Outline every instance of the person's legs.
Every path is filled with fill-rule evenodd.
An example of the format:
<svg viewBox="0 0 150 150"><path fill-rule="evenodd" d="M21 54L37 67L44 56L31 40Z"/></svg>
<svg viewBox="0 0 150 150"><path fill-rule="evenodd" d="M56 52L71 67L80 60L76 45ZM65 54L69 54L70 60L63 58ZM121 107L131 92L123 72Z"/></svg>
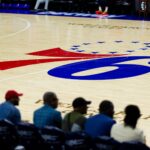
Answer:
<svg viewBox="0 0 150 150"><path fill-rule="evenodd" d="M48 8L49 0L45 0L45 4L44 9L47 10L48 10Z"/></svg>
<svg viewBox="0 0 150 150"><path fill-rule="evenodd" d="M98 0L98 11L97 9L96 14L98 14L98 15L102 13L101 1L103 0Z"/></svg>
<svg viewBox="0 0 150 150"><path fill-rule="evenodd" d="M102 13L103 1L103 0L99 0L98 3L99 7L98 8L99 15L100 14Z"/></svg>
<svg viewBox="0 0 150 150"><path fill-rule="evenodd" d="M103 7L99 6L99 11L102 12L102 8Z"/></svg>
<svg viewBox="0 0 150 150"><path fill-rule="evenodd" d="M48 6L49 0L37 0L36 3L35 7L34 8L34 9L38 9L40 4L43 3L45 3L44 9L48 9Z"/></svg>
<svg viewBox="0 0 150 150"><path fill-rule="evenodd" d="M98 11L96 11L96 14L107 14L108 10L108 4L109 6L108 2L109 4L109 0L99 0L98 2L99 8L98 6ZM103 11L104 8L104 13Z"/></svg>
<svg viewBox="0 0 150 150"><path fill-rule="evenodd" d="M105 15L109 14L108 13L109 6L110 0L103 0L103 2L104 10L102 14Z"/></svg>
<svg viewBox="0 0 150 150"><path fill-rule="evenodd" d="M106 6L104 12L102 13L108 13L108 6Z"/></svg>
<svg viewBox="0 0 150 150"><path fill-rule="evenodd" d="M39 6L41 2L41 0L37 0L36 3L36 4L34 8L34 9L38 9Z"/></svg>

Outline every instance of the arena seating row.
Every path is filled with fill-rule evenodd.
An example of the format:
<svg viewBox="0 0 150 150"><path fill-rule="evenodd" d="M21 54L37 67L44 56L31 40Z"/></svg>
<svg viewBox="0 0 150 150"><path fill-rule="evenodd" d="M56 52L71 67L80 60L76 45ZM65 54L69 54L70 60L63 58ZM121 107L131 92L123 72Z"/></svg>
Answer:
<svg viewBox="0 0 150 150"><path fill-rule="evenodd" d="M30 8L30 2L27 0L1 0L0 7L1 10L29 10Z"/></svg>
<svg viewBox="0 0 150 150"><path fill-rule="evenodd" d="M64 12L76 12L91 13L95 13L95 12L98 8L98 0L49 0L49 5L48 9L49 11ZM140 15L146 15L150 14L150 0L135 0L137 1L129 0L111 0L111 3L109 7L109 14L117 14ZM33 10L36 2L36 0L0 0L0 10ZM146 1L146 11L141 10L141 5L143 1ZM44 3L40 5L39 9L43 9L44 7Z"/></svg>
<svg viewBox="0 0 150 150"><path fill-rule="evenodd" d="M79 0L50 0L49 3L49 10L54 11L60 11L73 12L71 11L78 12L94 12L98 9L98 5L97 0L85 0L87 1L83 0L81 1ZM36 1L32 2L32 1L25 0L23 1L19 0L21 1L17 0L15 1L9 0L5 0L7 1L2 0L0 4L0 9L21 9L25 10L29 9L33 9ZM43 7L43 5L40 5L41 10Z"/></svg>
<svg viewBox="0 0 150 150"><path fill-rule="evenodd" d="M50 0L49 3L49 9L50 11L67 12L78 12L91 13L95 13L95 12L98 8L98 0ZM1 0L0 7L0 9L16 9L30 10L34 9L35 4L36 0L35 1L29 0ZM112 0L111 4L109 8L109 12L112 13L131 13L131 9L133 12L134 8L132 6L135 4L126 3L126 5L124 5L124 3L119 0ZM40 9L44 8L43 7L43 5L40 5Z"/></svg>
<svg viewBox="0 0 150 150"><path fill-rule="evenodd" d="M14 9L14 10L18 9L25 10L29 10L30 6L30 5L26 3L22 4L24 3L13 3L15 4L9 3L0 3L0 9L9 9L7 10L12 9L10 10Z"/></svg>
<svg viewBox="0 0 150 150"><path fill-rule="evenodd" d="M109 137L103 136L93 139L85 133L81 132L64 133L62 130L55 127L47 127L40 129L36 128L33 124L27 123L21 123L16 126L15 126L10 122L6 120L1 120L0 123L0 149L9 150L14 150L17 145L21 145L26 148L24 149L27 150L150 150L146 145L138 142L128 142L120 143Z"/></svg>

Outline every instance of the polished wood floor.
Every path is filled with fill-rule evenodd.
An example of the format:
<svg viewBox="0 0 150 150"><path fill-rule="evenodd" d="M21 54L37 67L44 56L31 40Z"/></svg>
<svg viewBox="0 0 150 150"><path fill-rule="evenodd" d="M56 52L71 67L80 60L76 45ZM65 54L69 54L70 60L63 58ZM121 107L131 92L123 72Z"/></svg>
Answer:
<svg viewBox="0 0 150 150"><path fill-rule="evenodd" d="M46 59L51 57L34 55L27 55L27 53L51 49L56 48L60 48L66 51L77 53L73 49L76 45L81 47L78 53L87 54L125 54L128 56L150 56L150 50L148 46L144 51L144 43L150 42L150 22L142 21L101 19L97 18L93 19L87 18L58 17L50 16L28 15L0 14L0 96L1 102L4 101L4 93L9 89L15 89L25 94L21 99L19 108L21 111L23 120L27 120L32 122L32 115L34 110L42 105L41 99L44 92L47 91L53 91L57 93L60 101L60 106L58 109L64 113L71 109L70 105L73 99L79 96L82 96L89 100L92 100L92 104L89 110L89 114L96 113L100 102L105 99L108 99L114 102L116 112L115 117L118 121L122 121L123 115L122 111L127 104L135 104L139 106L142 112L142 116L139 122L139 127L143 129L146 135L148 144L150 145L150 75L148 72L140 75L129 78L124 78L112 80L77 80L61 78L54 76L48 75L47 71L53 68L66 64L84 61L80 60L57 61L45 63L39 63L39 59ZM20 60L37 60L37 64L11 68L11 65L16 61L19 63L15 66L19 66ZM147 59L140 59L132 60L132 64L138 64L150 67L149 58ZM88 74L95 74L100 72L104 72L110 69L109 67L93 69L83 73L83 75ZM54 59L57 57L53 56L50 58ZM59 58L63 56L58 54ZM125 61L125 64L131 63Z"/></svg>

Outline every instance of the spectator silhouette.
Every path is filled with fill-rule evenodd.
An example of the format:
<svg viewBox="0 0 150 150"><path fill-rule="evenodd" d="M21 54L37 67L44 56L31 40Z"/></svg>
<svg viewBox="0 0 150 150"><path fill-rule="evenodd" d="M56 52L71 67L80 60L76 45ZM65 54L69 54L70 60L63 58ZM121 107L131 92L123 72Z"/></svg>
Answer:
<svg viewBox="0 0 150 150"><path fill-rule="evenodd" d="M19 97L23 95L22 93L18 93L18 92L14 90L10 90L6 92L5 97L6 101L1 104L0 105L0 120L6 119L10 121L15 124L19 123L20 121L21 123L21 114L18 108L14 107L19 105L20 98Z"/></svg>
<svg viewBox="0 0 150 150"><path fill-rule="evenodd" d="M111 136L116 140L122 142L128 141L132 141L135 140L143 143L145 142L145 138L143 134L143 131L139 130L141 129L136 128L137 122L141 115L140 116L140 111L138 107L139 106L133 105L128 105L125 109L125 114L124 123L122 124L115 124L112 128L111 132Z"/></svg>
<svg viewBox="0 0 150 150"><path fill-rule="evenodd" d="M61 127L62 117L61 118L61 113L59 111L55 110L58 106L58 99L55 93L51 92L46 92L43 96L44 106L43 106L38 109L34 111L33 120L34 123L36 127L41 128L45 127L46 126L55 126L59 128Z"/></svg>
<svg viewBox="0 0 150 150"><path fill-rule="evenodd" d="M101 102L99 106L99 114L93 116L88 119L87 120L85 124L85 132L87 133L94 138L94 137L101 136L110 136L110 132L112 125L116 122L112 119L113 117L114 111L114 107L112 103L113 102L107 101L109 100L105 100Z"/></svg>
<svg viewBox="0 0 150 150"><path fill-rule="evenodd" d="M73 108L73 111L72 111L65 115L65 116L62 123L62 128L65 132L76 131L81 131L83 130L86 119L87 118L83 115L87 113L87 109L88 109L87 105L91 104L91 101L86 101L84 98L80 97L79 97L75 99L72 104Z"/></svg>

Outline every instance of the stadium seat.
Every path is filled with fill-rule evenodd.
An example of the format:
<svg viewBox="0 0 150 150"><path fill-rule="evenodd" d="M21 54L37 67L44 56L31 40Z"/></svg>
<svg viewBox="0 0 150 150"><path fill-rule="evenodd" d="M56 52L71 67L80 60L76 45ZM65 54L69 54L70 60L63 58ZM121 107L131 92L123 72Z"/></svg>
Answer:
<svg viewBox="0 0 150 150"><path fill-rule="evenodd" d="M33 124L27 123L19 123L17 126L17 130L19 138L18 145L22 145L24 146L26 150L41 150L42 148L41 146L43 141L38 129L39 128L36 128Z"/></svg>
<svg viewBox="0 0 150 150"><path fill-rule="evenodd" d="M56 127L48 126L46 127L45 127L41 129L40 128L40 133L42 137L44 142L43 143L42 148L45 150L62 150L63 148L63 144L65 140L65 133L60 129Z"/></svg>
<svg viewBox="0 0 150 150"><path fill-rule="evenodd" d="M148 147L144 144L140 142L134 141L130 141L132 142L123 142L120 147L119 150L150 150L150 148Z"/></svg>
<svg viewBox="0 0 150 150"><path fill-rule="evenodd" d="M92 145L92 141L90 137L86 134L82 132L71 132L73 133L69 133L66 135L65 146L65 150L90 150Z"/></svg>
<svg viewBox="0 0 150 150"><path fill-rule="evenodd" d="M17 144L17 140L18 138L16 129L14 125L15 124L13 124L10 122L6 120L0 120L0 149L3 150L10 150L14 149L14 148Z"/></svg>
<svg viewBox="0 0 150 150"><path fill-rule="evenodd" d="M93 146L93 150L118 150L120 146L120 143L113 139L113 138L106 136L100 136L95 138L93 144L94 142Z"/></svg>

